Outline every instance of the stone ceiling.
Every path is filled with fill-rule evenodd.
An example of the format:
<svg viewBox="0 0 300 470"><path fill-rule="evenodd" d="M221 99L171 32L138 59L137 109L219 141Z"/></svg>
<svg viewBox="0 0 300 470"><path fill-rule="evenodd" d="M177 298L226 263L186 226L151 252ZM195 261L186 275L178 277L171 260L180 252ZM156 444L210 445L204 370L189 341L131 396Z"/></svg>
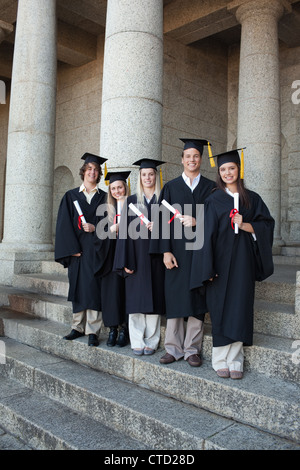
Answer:
<svg viewBox="0 0 300 470"><path fill-rule="evenodd" d="M239 41L241 28L232 12L228 7L232 0L164 0L164 34L183 44L196 46L209 37L226 45L230 45ZM96 59L97 43L97 37L105 33L105 27L107 0L57 0L58 32L58 60L73 66L79 66ZM9 80L11 76L15 26L18 0L0 0L0 78ZM286 2L287 7L284 15L279 22L279 39L289 47L300 46L300 0L290 0Z"/></svg>

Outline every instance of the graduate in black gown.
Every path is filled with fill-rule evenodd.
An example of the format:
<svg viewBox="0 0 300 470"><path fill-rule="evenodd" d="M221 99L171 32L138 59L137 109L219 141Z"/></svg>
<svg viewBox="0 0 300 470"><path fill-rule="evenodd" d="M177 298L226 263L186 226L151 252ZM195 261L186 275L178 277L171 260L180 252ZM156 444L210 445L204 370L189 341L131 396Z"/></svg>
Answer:
<svg viewBox="0 0 300 470"><path fill-rule="evenodd" d="M191 272L191 288L197 288L206 284L206 298L212 322L213 352L212 363L214 369L220 377L230 377L234 379L243 378L243 345L252 346L253 338L253 309L255 289L255 281L262 281L273 273L272 245L273 241L274 221L261 197L255 192L245 189L243 180L243 152L241 162L239 151L244 149L237 149L216 156L218 164L217 188L205 202L205 221L204 244L203 248L193 252L193 260ZM238 204L234 207L234 193L238 193Z"/></svg>
<svg viewBox="0 0 300 470"><path fill-rule="evenodd" d="M113 271L113 265L118 231L121 212L124 202L129 193L129 189L126 181L131 171L116 171L107 173L105 180L109 182L107 200L106 206L100 206L97 212L97 220L95 244L95 274L101 276L102 318L105 326L110 328L107 345L111 347L117 345L121 347L128 345L128 329L127 320L125 312L125 279Z"/></svg>
<svg viewBox="0 0 300 470"><path fill-rule="evenodd" d="M94 244L96 217L96 210L99 205L105 203L106 193L97 187L102 174L101 165L106 159L86 152L82 158L85 162L79 171L83 182L81 186L66 192L61 201L58 213L56 229L55 250L55 261L61 264L68 269L69 287L68 300L72 302L73 310L72 332L63 338L72 340L85 335L89 336L88 344L96 347L99 343L98 338L102 322L101 315L101 280L94 275L93 259L94 255ZM77 201L82 212L83 217L79 214L73 202Z"/></svg>
<svg viewBox="0 0 300 470"><path fill-rule="evenodd" d="M149 355L154 353L158 346L160 338L160 323L161 317L164 313L164 269L161 255L149 255L149 249L150 237L153 226L152 217L152 208L157 205L160 189L160 184L157 169L163 162L151 159L142 159L133 164L140 166L137 189L137 193L128 197L122 211L114 263L114 270L125 277L126 312L129 316L129 332L131 347L136 355ZM137 216L129 207L131 203L141 213ZM144 215L147 219L143 220Z"/></svg>
<svg viewBox="0 0 300 470"><path fill-rule="evenodd" d="M190 291L189 280L192 255L191 244L196 242L197 235L195 230L197 206L202 205L216 184L200 174L200 170L204 145L208 145L208 141L201 139L181 139L184 143L181 162L183 166L183 172L181 176L170 181L164 185L159 200L160 205L164 200L181 213L175 216L162 204L160 208L159 233L158 239L152 239L150 253L163 253L163 259L165 267L165 291L167 324L166 328L165 345L166 354L159 361L165 365L183 358L192 366L201 366L200 352L202 344L204 316L207 310L204 296L197 291ZM187 319L185 332L185 319Z"/></svg>

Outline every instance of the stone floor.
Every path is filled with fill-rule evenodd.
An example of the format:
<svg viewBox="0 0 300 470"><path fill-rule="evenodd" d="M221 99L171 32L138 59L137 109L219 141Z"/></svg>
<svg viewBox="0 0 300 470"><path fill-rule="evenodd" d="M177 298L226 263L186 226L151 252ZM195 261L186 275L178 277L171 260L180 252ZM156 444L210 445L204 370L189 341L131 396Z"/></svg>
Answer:
<svg viewBox="0 0 300 470"><path fill-rule="evenodd" d="M29 447L20 440L16 438L8 433L1 427L0 428L0 450L31 450Z"/></svg>

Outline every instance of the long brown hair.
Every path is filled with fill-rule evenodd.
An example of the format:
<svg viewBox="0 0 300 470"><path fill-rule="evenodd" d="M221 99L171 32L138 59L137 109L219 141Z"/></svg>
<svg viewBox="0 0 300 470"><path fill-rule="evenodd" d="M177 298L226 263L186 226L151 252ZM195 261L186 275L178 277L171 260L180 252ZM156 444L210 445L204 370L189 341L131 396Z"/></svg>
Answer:
<svg viewBox="0 0 300 470"><path fill-rule="evenodd" d="M250 201L247 190L244 183L244 180L240 178L240 165L236 163L237 167L238 167L238 171L237 188L242 205L248 209L250 208ZM216 181L217 188L222 190L225 191L226 185L222 179L220 175L219 168L217 176Z"/></svg>

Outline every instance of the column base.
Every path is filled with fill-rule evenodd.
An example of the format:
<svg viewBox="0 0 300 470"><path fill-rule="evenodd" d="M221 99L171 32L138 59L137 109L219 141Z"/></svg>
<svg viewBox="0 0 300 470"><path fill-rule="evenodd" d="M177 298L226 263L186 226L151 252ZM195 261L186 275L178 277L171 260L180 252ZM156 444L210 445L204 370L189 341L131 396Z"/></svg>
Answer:
<svg viewBox="0 0 300 470"><path fill-rule="evenodd" d="M42 261L53 260L54 256L53 245L27 245L27 247L15 246L12 244L4 243L0 243L0 284L11 286L13 282L13 278L15 274L23 274L28 273L41 272L42 265Z"/></svg>

